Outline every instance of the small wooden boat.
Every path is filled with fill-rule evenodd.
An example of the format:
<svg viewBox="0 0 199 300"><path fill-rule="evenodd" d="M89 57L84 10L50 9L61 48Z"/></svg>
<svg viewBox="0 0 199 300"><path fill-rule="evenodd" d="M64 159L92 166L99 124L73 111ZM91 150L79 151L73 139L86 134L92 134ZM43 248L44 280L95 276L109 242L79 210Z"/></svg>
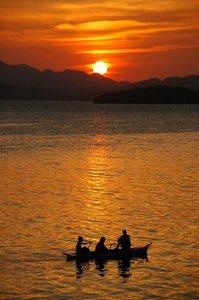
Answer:
<svg viewBox="0 0 199 300"><path fill-rule="evenodd" d="M152 243L149 244L143 247L137 248L130 248L129 250L125 251L118 249L108 250L108 252L102 253L98 253L94 251L89 251L80 255L74 254L70 254L63 252L63 253L66 257L67 261L74 260L82 260L101 259L121 259L137 257L138 258L145 258L147 255L147 251L149 247Z"/></svg>

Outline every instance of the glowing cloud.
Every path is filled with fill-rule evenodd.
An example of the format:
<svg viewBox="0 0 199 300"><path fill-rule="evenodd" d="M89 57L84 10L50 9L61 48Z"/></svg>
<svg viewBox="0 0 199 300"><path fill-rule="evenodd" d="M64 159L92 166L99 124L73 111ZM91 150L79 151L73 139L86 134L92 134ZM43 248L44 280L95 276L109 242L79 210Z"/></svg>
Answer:
<svg viewBox="0 0 199 300"><path fill-rule="evenodd" d="M0 37L0 54L1 60L12 64L25 63L41 69L50 68L57 70L62 70L66 68L73 68L87 71L87 65L93 61L101 59L99 55L104 54L103 59L119 67L114 72L114 80L137 80L152 76L184 75L198 73L199 65L198 47L199 43L199 29L198 25L199 15L199 0L182 1L176 0L161 0L155 2L151 0L135 1L128 1L96 0L94 4L92 0L83 1L75 0L70 5L64 0L55 1L51 0L31 0L27 1L23 0L10 0L1 2ZM150 64L155 64L156 68L148 68ZM138 68L141 64L143 69Z"/></svg>

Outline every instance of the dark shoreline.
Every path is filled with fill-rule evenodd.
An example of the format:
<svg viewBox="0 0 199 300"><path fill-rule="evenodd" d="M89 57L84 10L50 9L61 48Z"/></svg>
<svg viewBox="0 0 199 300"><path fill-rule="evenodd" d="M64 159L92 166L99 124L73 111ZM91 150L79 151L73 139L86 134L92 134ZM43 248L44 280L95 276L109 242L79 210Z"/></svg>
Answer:
<svg viewBox="0 0 199 300"><path fill-rule="evenodd" d="M120 104L199 104L199 91L187 89L188 88L164 86L159 85L155 86L141 88L136 88L129 90L123 90L116 92L97 97L94 101L94 103L103 104L113 103Z"/></svg>

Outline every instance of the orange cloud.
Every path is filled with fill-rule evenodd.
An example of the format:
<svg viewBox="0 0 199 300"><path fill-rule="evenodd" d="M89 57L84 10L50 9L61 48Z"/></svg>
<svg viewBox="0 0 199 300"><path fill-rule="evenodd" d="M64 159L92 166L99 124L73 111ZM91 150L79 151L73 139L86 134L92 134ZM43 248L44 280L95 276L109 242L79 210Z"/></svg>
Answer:
<svg viewBox="0 0 199 300"><path fill-rule="evenodd" d="M188 48L192 47L191 48L194 46L175 45L170 45L165 46L159 46L148 48L143 48L119 49L100 50L95 50L85 51L85 53L98 54L107 54L114 53L112 54L119 53L140 53L155 52L159 52L172 50L177 49ZM199 45L195 45L194 48L199 48Z"/></svg>

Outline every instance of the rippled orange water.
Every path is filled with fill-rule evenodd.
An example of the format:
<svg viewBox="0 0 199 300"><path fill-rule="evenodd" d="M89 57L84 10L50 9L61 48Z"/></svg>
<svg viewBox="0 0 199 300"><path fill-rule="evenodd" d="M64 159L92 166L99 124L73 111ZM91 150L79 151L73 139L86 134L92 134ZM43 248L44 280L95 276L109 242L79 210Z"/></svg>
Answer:
<svg viewBox="0 0 199 300"><path fill-rule="evenodd" d="M0 165L1 176L0 191L1 202L0 287L0 299L167 299L199 299L198 278L199 259L198 226L198 208L199 174L198 154L199 138L199 108L195 106L166 106L96 105L89 103L74 103L1 102L1 119L0 134L1 138ZM92 241L92 250L101 236L105 236L107 245L116 241L121 234L122 229L126 229L130 235L133 246L142 246L152 242L148 252L148 260L134 259L128 262L114 261L102 261L100 266L95 260L79 264L65 261L61 251L74 252L77 235L82 235L86 241Z"/></svg>

